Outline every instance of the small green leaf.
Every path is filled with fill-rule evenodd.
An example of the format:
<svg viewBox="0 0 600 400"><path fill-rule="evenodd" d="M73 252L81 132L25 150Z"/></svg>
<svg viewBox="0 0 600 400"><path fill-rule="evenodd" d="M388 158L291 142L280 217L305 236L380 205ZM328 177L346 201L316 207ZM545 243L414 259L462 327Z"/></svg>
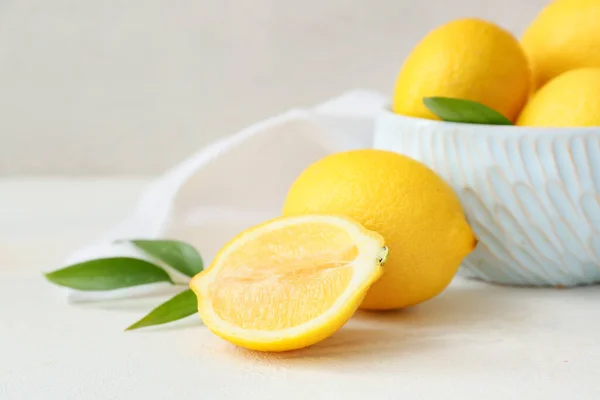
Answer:
<svg viewBox="0 0 600 400"><path fill-rule="evenodd" d="M468 100L443 97L426 97L422 101L428 109L441 119L448 122L466 123L473 124L500 125L512 125L512 122L499 112L477 102Z"/></svg>
<svg viewBox="0 0 600 400"><path fill-rule="evenodd" d="M173 283L170 277L164 270L157 266L146 261L134 258L124 257L116 257L114 258L106 258L93 260L80 263L70 266L45 274L47 279L56 284L80 290L89 291L93 291L110 290L159 282L166 282Z"/></svg>
<svg viewBox="0 0 600 400"><path fill-rule="evenodd" d="M149 255L163 262L187 276L192 277L203 270L203 261L199 253L191 246L183 242L172 240L131 240L132 243Z"/></svg>
<svg viewBox="0 0 600 400"><path fill-rule="evenodd" d="M144 327L163 324L184 318L197 312L197 299L195 294L189 289L187 289L158 306L143 318L125 329L128 330L132 330Z"/></svg>

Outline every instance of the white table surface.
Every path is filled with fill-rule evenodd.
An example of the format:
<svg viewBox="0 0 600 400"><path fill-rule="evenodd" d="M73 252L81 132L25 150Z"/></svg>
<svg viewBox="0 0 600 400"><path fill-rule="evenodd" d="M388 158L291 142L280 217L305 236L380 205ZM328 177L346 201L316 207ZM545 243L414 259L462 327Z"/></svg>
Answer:
<svg viewBox="0 0 600 400"><path fill-rule="evenodd" d="M68 305L64 291L44 281L40 272L54 268L70 250L91 240L125 216L148 181L144 179L48 179L0 180L0 400L142 399L335 399L343 397L373 399L600 399L600 287L563 290L507 288L458 279L438 298L408 311L377 314L359 313L332 338L303 351L276 355L254 353L234 347L209 333L195 315L172 325L125 333L123 329L165 298L155 298L81 305Z"/></svg>

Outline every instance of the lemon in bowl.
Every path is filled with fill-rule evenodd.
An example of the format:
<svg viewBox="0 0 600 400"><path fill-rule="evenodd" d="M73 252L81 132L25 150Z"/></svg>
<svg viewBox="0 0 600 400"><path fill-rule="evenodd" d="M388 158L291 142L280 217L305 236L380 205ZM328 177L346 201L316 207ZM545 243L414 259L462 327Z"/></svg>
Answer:
<svg viewBox="0 0 600 400"><path fill-rule="evenodd" d="M511 121L515 120L526 101L532 87L532 75L526 54L516 38L496 24L476 18L466 18L449 22L433 30L422 39L414 48L403 64L397 77L393 95L392 110L398 114L431 119L438 119L423 103L422 98L432 96L446 96L476 101L498 111Z"/></svg>
<svg viewBox="0 0 600 400"><path fill-rule="evenodd" d="M521 39L521 43L533 64L534 80L534 86L536 90L551 79L567 71L584 67L600 67L600 2L596 0L558 0L550 3L542 9L526 30Z"/></svg>
<svg viewBox="0 0 600 400"><path fill-rule="evenodd" d="M580 68L565 72L551 80L532 96L522 111L517 121L517 125L526 126L551 127L600 126L600 68Z"/></svg>

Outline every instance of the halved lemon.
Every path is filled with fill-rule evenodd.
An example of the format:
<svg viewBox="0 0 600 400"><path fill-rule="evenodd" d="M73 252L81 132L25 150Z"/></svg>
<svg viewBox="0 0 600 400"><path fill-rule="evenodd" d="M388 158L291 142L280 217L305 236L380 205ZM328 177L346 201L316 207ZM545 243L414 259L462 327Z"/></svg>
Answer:
<svg viewBox="0 0 600 400"><path fill-rule="evenodd" d="M388 251L380 235L345 217L322 215L304 215L277 218L241 233L222 248L208 268L194 277L189 285L198 297L198 311L205 325L218 336L241 347L262 351L285 351L306 347L327 338L345 324L359 306L369 288L380 276Z"/></svg>

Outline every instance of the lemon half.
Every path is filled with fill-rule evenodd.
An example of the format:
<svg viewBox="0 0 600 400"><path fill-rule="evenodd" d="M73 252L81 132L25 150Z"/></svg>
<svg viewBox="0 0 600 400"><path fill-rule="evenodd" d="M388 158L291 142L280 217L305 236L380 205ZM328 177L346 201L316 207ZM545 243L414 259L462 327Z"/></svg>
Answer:
<svg viewBox="0 0 600 400"><path fill-rule="evenodd" d="M383 274L382 266L387 256L383 238L377 233L367 230L355 221L344 217L320 215L308 215L275 219L243 232L224 246L207 269L194 277L189 285L198 297L198 311L204 323L212 332L230 342L249 349L264 351L285 351L306 347L327 338L345 324L359 306L369 287Z"/></svg>

